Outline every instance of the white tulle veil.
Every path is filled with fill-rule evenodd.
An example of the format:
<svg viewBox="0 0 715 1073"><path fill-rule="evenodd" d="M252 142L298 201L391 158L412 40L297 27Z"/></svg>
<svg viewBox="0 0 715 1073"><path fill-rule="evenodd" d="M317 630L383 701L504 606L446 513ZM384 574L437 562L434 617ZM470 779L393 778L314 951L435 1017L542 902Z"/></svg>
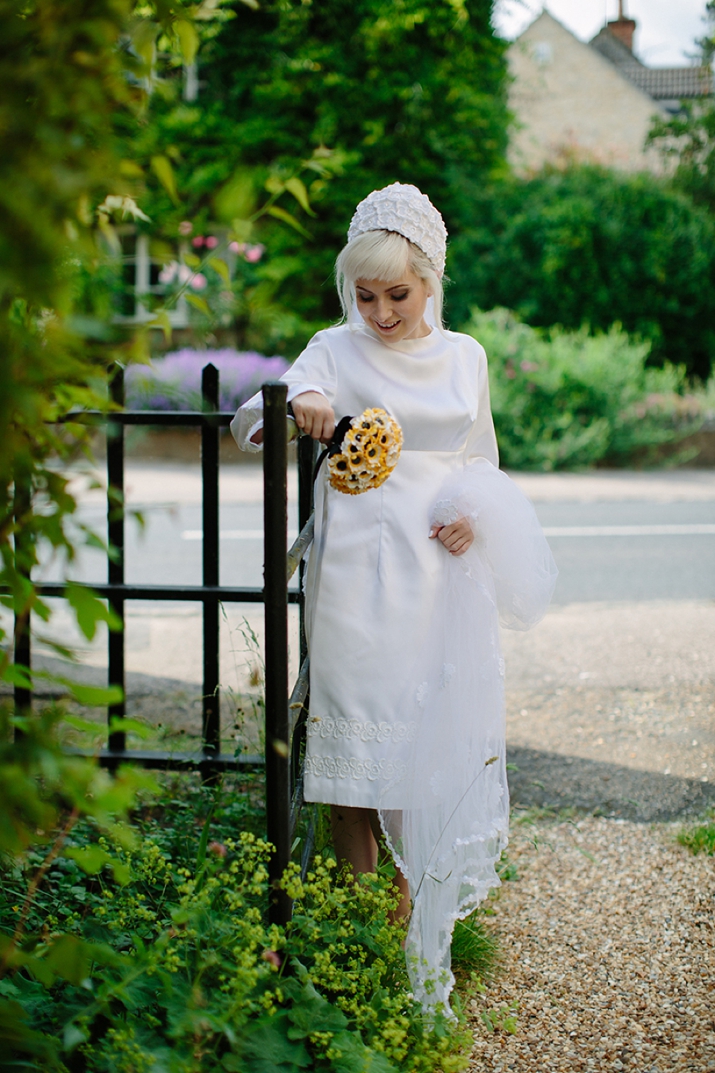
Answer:
<svg viewBox="0 0 715 1073"><path fill-rule="evenodd" d="M504 711L504 669L499 640L499 622L510 628L527 629L542 617L553 593L557 570L533 508L509 478L483 459L454 472L442 489L432 519L441 525L468 516L476 534L473 545L462 558L445 555L443 582L424 651L414 653L414 673L398 719L417 728L410 741L402 744L402 773L381 794L378 815L396 862L408 879L413 906L406 946L408 969L415 997L426 1007L442 1005L446 1010L454 980L450 965L450 946L455 921L468 915L499 882L495 867L507 842L509 805L506 771Z"/></svg>

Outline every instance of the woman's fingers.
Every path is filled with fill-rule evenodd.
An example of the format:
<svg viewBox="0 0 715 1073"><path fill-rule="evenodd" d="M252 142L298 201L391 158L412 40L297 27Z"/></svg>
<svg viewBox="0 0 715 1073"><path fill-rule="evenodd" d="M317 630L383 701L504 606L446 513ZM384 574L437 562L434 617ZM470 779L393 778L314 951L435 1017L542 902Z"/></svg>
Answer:
<svg viewBox="0 0 715 1073"><path fill-rule="evenodd" d="M331 439L335 428L335 419L334 412L327 399L321 394L317 392L306 392L295 398L292 403L293 410L297 424L300 430L312 438L326 442Z"/></svg>
<svg viewBox="0 0 715 1073"><path fill-rule="evenodd" d="M447 550L456 557L465 553L472 544L474 538L470 524L466 519L462 518L456 522L446 526L440 527L433 526L429 537L437 536Z"/></svg>

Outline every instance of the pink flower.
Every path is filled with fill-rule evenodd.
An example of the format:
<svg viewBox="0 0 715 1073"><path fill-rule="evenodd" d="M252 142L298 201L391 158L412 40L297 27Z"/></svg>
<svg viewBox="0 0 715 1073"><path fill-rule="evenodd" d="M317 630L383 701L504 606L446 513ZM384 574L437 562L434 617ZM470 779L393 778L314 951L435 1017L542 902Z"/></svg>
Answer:
<svg viewBox="0 0 715 1073"><path fill-rule="evenodd" d="M205 289L207 285L207 278L201 273L196 273L192 278L189 285L195 290L200 291Z"/></svg>
<svg viewBox="0 0 715 1073"><path fill-rule="evenodd" d="M261 955L262 959L268 962L276 969L280 969L282 962L282 960L278 953L272 950L265 949Z"/></svg>
<svg viewBox="0 0 715 1073"><path fill-rule="evenodd" d="M520 363L520 367L524 372L536 371L538 368L538 364L525 360Z"/></svg>
<svg viewBox="0 0 715 1073"><path fill-rule="evenodd" d="M246 248L245 243L239 243L233 240L229 245L229 250L235 254L239 254L244 253Z"/></svg>
<svg viewBox="0 0 715 1073"><path fill-rule="evenodd" d="M204 238L201 236L197 236L192 239L192 245L196 248L200 248L204 243Z"/></svg>
<svg viewBox="0 0 715 1073"><path fill-rule="evenodd" d="M193 229L193 224L189 221L182 221L178 227L178 231L180 235L185 236L190 235Z"/></svg>
<svg viewBox="0 0 715 1073"><path fill-rule="evenodd" d="M191 270L185 265L180 265L178 268L178 276L180 283L184 284L188 282L192 275Z"/></svg>
<svg viewBox="0 0 715 1073"><path fill-rule="evenodd" d="M266 248L263 245L260 244L252 246L247 246L244 255L247 262L254 263L259 262Z"/></svg>
<svg viewBox="0 0 715 1073"><path fill-rule="evenodd" d="M213 249L217 247L219 243L219 239L214 236L208 236L205 240L205 244L208 249Z"/></svg>
<svg viewBox="0 0 715 1073"><path fill-rule="evenodd" d="M225 858L227 854L227 849L224 844L216 841L211 841L208 846L208 850L218 857Z"/></svg>
<svg viewBox="0 0 715 1073"><path fill-rule="evenodd" d="M179 267L175 261L163 266L159 274L159 282L164 285L170 284L176 276Z"/></svg>

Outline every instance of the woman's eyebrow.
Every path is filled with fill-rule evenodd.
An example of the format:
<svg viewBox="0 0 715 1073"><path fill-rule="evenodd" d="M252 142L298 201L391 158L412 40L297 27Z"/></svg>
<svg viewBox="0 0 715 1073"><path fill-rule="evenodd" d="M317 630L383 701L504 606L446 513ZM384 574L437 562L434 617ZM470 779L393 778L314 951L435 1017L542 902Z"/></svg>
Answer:
<svg viewBox="0 0 715 1073"><path fill-rule="evenodd" d="M409 283L401 283L393 286L386 289L388 291L393 291L397 289L405 289L409 287ZM374 293L367 288L359 284L356 284L356 289L364 292L368 294Z"/></svg>

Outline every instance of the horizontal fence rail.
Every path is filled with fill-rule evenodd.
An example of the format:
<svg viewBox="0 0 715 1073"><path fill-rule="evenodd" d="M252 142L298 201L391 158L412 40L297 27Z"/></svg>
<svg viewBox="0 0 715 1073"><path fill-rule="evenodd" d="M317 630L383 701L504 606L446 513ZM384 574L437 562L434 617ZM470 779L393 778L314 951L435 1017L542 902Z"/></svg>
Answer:
<svg viewBox="0 0 715 1073"><path fill-rule="evenodd" d="M97 759L111 769L126 761L149 768L172 770L198 770L208 777L224 771L266 767L267 838L275 848L270 864L271 889L269 915L277 923L290 918L291 903L278 884L289 861L302 805L302 776L309 684L302 587L305 555L313 536L312 495L313 442L304 436L299 442L299 535L287 552L287 386L281 382L264 384L264 588L219 585L219 432L230 424L234 414L219 410L219 379L217 369L209 363L202 371L202 411L125 411L123 370L115 366L110 381L111 399L119 409L110 413L81 411L65 415L64 422L105 426L107 439L107 532L112 554L108 559L106 583L87 584L87 588L108 601L122 627L108 636L108 685L121 688L122 699L108 709L108 742ZM201 432L202 518L202 585L150 585L127 583L125 576L124 433L125 426L199 427ZM125 731L113 728L112 722L126 713L125 606L128 600L201 602L203 624L202 742L200 751L184 752L127 748ZM219 640L220 603L264 603L265 617L265 756L221 753ZM288 696L288 604L299 605L301 672ZM15 627L15 663L31 667L30 621L17 617ZM65 583L39 583L35 591L46 597L65 597ZM17 686L14 700L19 710L31 708L32 691ZM305 873L312 846L314 824L309 823L303 847L302 868ZM16 517L27 511L30 494L20 486L16 489ZM301 577L298 591L287 587L297 569ZM15 542L18 562L22 553L22 536L19 532Z"/></svg>

